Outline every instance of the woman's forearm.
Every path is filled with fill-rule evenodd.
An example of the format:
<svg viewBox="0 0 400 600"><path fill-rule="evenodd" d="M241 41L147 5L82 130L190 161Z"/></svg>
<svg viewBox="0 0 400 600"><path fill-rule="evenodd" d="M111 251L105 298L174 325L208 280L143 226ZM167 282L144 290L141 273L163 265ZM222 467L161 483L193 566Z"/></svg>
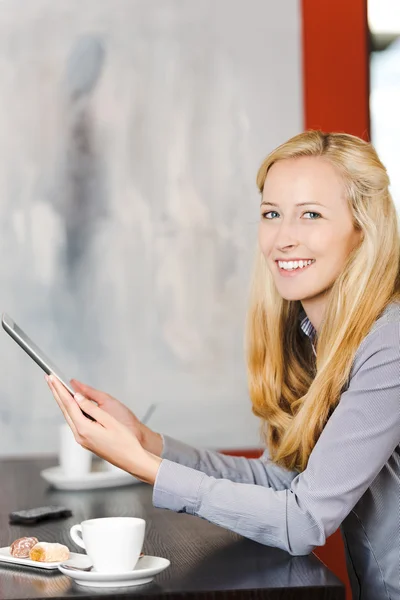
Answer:
<svg viewBox="0 0 400 600"><path fill-rule="evenodd" d="M161 434L157 433L146 426L142 424L142 438L141 442L144 449L150 453L156 456L161 457L163 449L163 440Z"/></svg>

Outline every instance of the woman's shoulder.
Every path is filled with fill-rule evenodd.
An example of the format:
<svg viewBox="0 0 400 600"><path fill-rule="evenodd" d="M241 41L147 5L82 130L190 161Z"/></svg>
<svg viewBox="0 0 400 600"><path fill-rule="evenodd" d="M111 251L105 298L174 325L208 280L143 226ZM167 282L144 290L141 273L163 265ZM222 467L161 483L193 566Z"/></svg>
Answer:
<svg viewBox="0 0 400 600"><path fill-rule="evenodd" d="M373 325L371 329L370 334L384 326L388 324L400 324L400 301L395 301L388 304L377 319Z"/></svg>
<svg viewBox="0 0 400 600"><path fill-rule="evenodd" d="M400 330L400 301L395 301L388 304L376 320L368 333L358 348L356 355L356 361L374 353L380 349L392 347L394 352L398 352L400 358L400 346L399 342Z"/></svg>

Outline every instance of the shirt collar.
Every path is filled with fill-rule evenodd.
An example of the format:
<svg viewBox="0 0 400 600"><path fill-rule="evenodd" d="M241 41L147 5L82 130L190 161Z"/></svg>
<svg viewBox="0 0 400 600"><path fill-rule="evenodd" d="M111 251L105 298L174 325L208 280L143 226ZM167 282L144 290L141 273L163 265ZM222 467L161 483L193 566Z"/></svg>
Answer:
<svg viewBox="0 0 400 600"><path fill-rule="evenodd" d="M309 338L313 340L315 338L316 334L316 330L304 311L304 309L301 309L299 316L300 326L301 329Z"/></svg>

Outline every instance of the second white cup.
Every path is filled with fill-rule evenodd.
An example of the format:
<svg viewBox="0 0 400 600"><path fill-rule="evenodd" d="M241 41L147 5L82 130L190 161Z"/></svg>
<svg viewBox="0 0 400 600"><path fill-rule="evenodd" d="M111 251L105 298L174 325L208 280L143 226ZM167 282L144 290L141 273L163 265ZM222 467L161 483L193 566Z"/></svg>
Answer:
<svg viewBox="0 0 400 600"><path fill-rule="evenodd" d="M65 423L60 426L59 433L59 463L63 473L67 477L80 477L86 475L91 471L92 457L92 453L78 444L75 439L73 433L68 424Z"/></svg>
<svg viewBox="0 0 400 600"><path fill-rule="evenodd" d="M98 572L107 573L124 573L134 569L139 558L143 546L145 531L145 522L142 518L126 517L108 517L87 520L71 528L70 535L74 542L86 551L93 564L94 569Z"/></svg>

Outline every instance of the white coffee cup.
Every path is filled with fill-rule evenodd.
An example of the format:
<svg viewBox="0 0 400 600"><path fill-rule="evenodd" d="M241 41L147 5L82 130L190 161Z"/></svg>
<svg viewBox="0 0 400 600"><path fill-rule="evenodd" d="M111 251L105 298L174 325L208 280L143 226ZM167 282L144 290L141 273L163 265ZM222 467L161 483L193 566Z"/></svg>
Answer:
<svg viewBox="0 0 400 600"><path fill-rule="evenodd" d="M142 518L126 517L110 517L86 520L70 529L70 536L77 545L86 550L87 554L92 561L95 571L105 573L125 573L134 569L141 553L145 532L145 522Z"/></svg>
<svg viewBox="0 0 400 600"><path fill-rule="evenodd" d="M68 477L79 477L85 475L91 471L92 457L92 453L78 444L75 439L73 433L68 424L61 425L59 431L59 461L63 474Z"/></svg>

